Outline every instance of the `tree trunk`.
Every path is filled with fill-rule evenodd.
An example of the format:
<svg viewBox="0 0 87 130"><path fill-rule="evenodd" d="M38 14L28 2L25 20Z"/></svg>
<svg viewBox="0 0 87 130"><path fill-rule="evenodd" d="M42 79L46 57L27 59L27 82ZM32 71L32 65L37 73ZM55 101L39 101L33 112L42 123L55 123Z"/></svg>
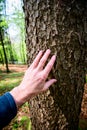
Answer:
<svg viewBox="0 0 87 130"><path fill-rule="evenodd" d="M84 83L86 67L87 63L87 1L83 0L69 0L71 1L65 0L24 0L25 24L26 22L26 42L27 48L28 64L30 65L35 57L37 52L40 50L46 50L47 48L51 48L52 54L56 53L57 57L56 62L52 71L49 77L54 77L56 78L58 82L46 92L37 96L32 99L30 103L31 103L30 107L32 124L32 130L77 130L78 128L79 116L81 108L81 102L82 100Z"/></svg>
<svg viewBox="0 0 87 130"><path fill-rule="evenodd" d="M3 39L2 32L0 32L1 45L2 45L4 56L6 66L6 70L8 74L10 72L8 66L8 61L5 49Z"/></svg>
<svg viewBox="0 0 87 130"><path fill-rule="evenodd" d="M1 62L4 66L4 59L2 53L2 51L0 51L0 64Z"/></svg>
<svg viewBox="0 0 87 130"><path fill-rule="evenodd" d="M9 37L9 47L10 59L11 63L14 64L14 58L15 60L13 53L11 42Z"/></svg>

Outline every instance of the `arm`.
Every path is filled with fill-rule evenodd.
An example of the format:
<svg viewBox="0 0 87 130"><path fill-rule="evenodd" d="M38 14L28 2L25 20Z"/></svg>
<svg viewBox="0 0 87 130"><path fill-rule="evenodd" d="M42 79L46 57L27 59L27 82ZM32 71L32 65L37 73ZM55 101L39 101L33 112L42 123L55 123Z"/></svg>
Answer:
<svg viewBox="0 0 87 130"><path fill-rule="evenodd" d="M45 67L45 64L50 54L50 50L48 49L43 55L43 51L40 51L33 62L30 66L26 72L22 81L19 86L18 86L11 90L9 94L11 97L15 102L14 104L16 104L15 109L15 114L13 114L13 118L15 116L17 112L16 107L17 105L17 109L18 108L27 101L31 99L34 96L38 94L47 90L52 84L56 82L56 79L51 79L48 81L46 81L49 74L54 64L56 57L57 56L53 55L47 65ZM8 118L6 114L4 118L5 118L5 121L7 117ZM7 104L10 104L10 102L8 103L7 101ZM11 120L10 118L9 122ZM0 119L1 121L1 116ZM14 107L13 108L14 110ZM4 115L4 112L3 113Z"/></svg>

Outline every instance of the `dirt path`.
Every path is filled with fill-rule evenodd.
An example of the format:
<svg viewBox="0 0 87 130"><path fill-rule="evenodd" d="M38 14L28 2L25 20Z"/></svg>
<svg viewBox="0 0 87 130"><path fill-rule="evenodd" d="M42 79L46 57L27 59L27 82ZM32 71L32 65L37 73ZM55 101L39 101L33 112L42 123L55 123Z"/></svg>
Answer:
<svg viewBox="0 0 87 130"><path fill-rule="evenodd" d="M27 68L27 65L9 65L9 69L17 72L25 72Z"/></svg>
<svg viewBox="0 0 87 130"><path fill-rule="evenodd" d="M20 65L12 64L7 65L9 66L9 70L15 72L25 72L27 68L27 65ZM2 64L0 67L0 70L5 71L6 69L5 65L3 66Z"/></svg>

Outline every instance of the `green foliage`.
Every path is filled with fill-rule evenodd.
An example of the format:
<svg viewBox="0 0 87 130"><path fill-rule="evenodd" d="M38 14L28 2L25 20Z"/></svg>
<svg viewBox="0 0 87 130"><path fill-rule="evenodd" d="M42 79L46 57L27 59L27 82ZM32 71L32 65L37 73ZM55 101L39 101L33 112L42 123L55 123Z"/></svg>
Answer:
<svg viewBox="0 0 87 130"><path fill-rule="evenodd" d="M3 29L4 30L8 28L8 25L6 20L3 16L1 20L0 18L0 29Z"/></svg>
<svg viewBox="0 0 87 130"><path fill-rule="evenodd" d="M4 7L5 0L0 0L0 15Z"/></svg>

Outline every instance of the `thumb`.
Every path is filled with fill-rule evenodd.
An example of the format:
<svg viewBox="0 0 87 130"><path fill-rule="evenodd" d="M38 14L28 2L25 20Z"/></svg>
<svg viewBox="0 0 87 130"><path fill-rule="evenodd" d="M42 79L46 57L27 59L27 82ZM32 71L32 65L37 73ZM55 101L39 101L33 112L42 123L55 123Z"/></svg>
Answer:
<svg viewBox="0 0 87 130"><path fill-rule="evenodd" d="M43 91L47 90L50 86L56 82L58 81L56 79L52 79L48 81L47 81L44 86Z"/></svg>

